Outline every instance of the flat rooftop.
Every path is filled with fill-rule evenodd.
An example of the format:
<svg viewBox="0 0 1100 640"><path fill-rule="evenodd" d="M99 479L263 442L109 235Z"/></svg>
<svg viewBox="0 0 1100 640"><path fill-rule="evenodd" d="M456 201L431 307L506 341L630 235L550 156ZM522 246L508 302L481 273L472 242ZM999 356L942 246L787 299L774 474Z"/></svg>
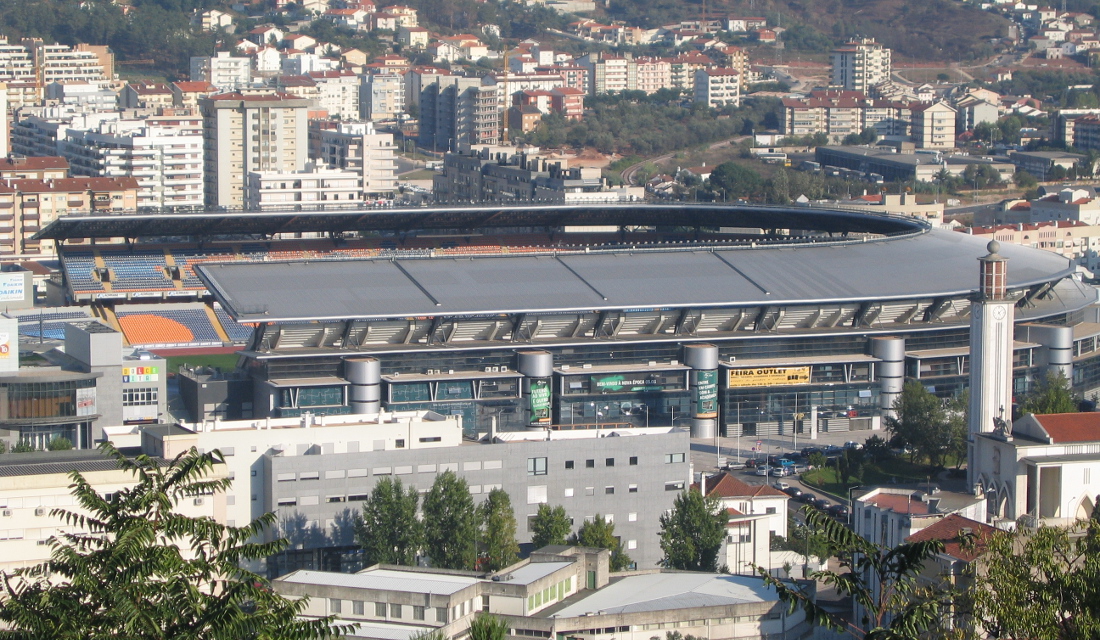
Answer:
<svg viewBox="0 0 1100 640"><path fill-rule="evenodd" d="M551 615L562 618L579 617L589 614L621 614L712 606L721 606L778 601L775 590L764 585L762 579L749 576L687 572L668 572L628 576L614 579L609 585L560 609L553 611Z"/></svg>
<svg viewBox="0 0 1100 640"><path fill-rule="evenodd" d="M305 570L296 571L277 579L282 582L364 589L372 589L414 593L429 593L443 595L451 595L482 581L474 577L423 572L388 569L367 569L355 574Z"/></svg>

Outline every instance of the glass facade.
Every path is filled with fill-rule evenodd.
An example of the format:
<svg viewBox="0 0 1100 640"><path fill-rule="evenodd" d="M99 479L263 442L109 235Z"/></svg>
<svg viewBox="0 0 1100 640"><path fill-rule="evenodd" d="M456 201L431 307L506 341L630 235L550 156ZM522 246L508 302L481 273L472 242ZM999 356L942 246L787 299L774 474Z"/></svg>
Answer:
<svg viewBox="0 0 1100 640"><path fill-rule="evenodd" d="M0 420L53 419L77 416L77 389L95 388L94 379L48 382L24 382L0 384Z"/></svg>

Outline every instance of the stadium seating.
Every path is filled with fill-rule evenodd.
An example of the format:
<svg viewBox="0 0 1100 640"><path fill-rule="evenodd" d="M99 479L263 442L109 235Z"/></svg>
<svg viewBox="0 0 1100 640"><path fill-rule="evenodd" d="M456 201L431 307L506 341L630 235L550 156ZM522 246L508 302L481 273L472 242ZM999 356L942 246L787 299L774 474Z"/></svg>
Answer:
<svg viewBox="0 0 1100 640"><path fill-rule="evenodd" d="M175 288L171 279L167 276L165 254L160 250L153 251L139 251L131 253L120 253L100 252L104 263L110 269L112 289L118 291L140 290L144 291L163 290L170 290Z"/></svg>
<svg viewBox="0 0 1100 640"><path fill-rule="evenodd" d="M61 255L63 267L74 292L95 292L104 290L103 284L92 275L96 266L93 252L87 251L63 251Z"/></svg>
<svg viewBox="0 0 1100 640"><path fill-rule="evenodd" d="M152 305L148 311L122 311L117 314L121 328L128 342L132 345L173 344L222 344L222 340L203 309L160 309Z"/></svg>
<svg viewBox="0 0 1100 640"><path fill-rule="evenodd" d="M251 337L253 330L252 326L243 325L236 322L220 307L215 307L214 312L216 316L229 338L235 343L243 343L248 341Z"/></svg>
<svg viewBox="0 0 1100 640"><path fill-rule="evenodd" d="M83 308L69 311L43 311L35 313L27 313L18 317L19 325L19 334L24 337L36 339L40 337L45 339L56 340L64 340L64 328L68 320L86 319L91 318Z"/></svg>

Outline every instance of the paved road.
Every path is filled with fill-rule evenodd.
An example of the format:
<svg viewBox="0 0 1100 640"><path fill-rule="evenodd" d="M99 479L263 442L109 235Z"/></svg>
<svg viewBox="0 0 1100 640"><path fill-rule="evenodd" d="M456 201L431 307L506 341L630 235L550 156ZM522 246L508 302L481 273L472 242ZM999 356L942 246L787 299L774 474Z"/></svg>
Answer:
<svg viewBox="0 0 1100 640"><path fill-rule="evenodd" d="M673 157L679 151L647 159L628 167L621 172L620 176L625 184L632 185L634 176L641 167L648 163L658 164L667 161ZM710 144L707 148L708 152L721 148L735 145L746 139L750 138L750 136L738 136L733 138L720 141Z"/></svg>

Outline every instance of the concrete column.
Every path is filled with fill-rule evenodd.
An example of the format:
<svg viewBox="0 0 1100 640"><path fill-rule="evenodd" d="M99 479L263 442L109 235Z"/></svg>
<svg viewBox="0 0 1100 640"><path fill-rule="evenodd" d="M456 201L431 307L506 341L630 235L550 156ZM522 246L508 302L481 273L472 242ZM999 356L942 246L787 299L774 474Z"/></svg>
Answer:
<svg viewBox="0 0 1100 640"><path fill-rule="evenodd" d="M553 355L549 352L541 350L530 350L517 352L517 370L525 376L522 382L522 392L525 400L524 407L529 427L544 428L552 423L553 389L552 381L553 375Z"/></svg>
<svg viewBox="0 0 1100 640"><path fill-rule="evenodd" d="M898 337L872 337L871 342L871 354L882 362L877 363L877 375L880 386L880 408L885 415L894 415L893 406L896 399L900 396L904 383L905 339Z"/></svg>
<svg viewBox="0 0 1100 640"><path fill-rule="evenodd" d="M380 393L380 363L377 359L370 357L353 357L345 359L345 378L350 382L349 397L349 404L353 414L376 414L381 410Z"/></svg>
<svg viewBox="0 0 1100 640"><path fill-rule="evenodd" d="M1045 367L1048 373L1062 373L1067 379L1072 380L1073 368L1072 360L1073 330L1071 326L1058 326L1035 324L1027 324L1017 327L1015 332L1018 339L1028 342L1034 342L1043 346L1037 353L1038 358L1036 364Z"/></svg>
<svg viewBox="0 0 1100 640"><path fill-rule="evenodd" d="M690 374L691 402L691 438L713 438L717 435L718 405L718 380L717 371L719 359L717 346L711 344L689 344L684 346L684 363L691 368Z"/></svg>

